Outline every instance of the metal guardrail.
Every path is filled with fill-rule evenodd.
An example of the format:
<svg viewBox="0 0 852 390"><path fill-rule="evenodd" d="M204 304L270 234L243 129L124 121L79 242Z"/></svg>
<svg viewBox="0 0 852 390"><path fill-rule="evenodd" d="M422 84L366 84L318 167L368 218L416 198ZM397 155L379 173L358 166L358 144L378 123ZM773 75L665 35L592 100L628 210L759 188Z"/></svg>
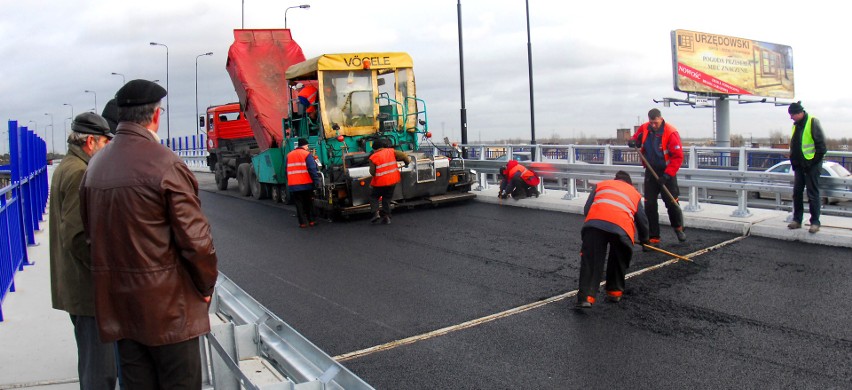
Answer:
<svg viewBox="0 0 852 390"><path fill-rule="evenodd" d="M563 184L567 192L565 199L574 199L577 195L576 181L595 181L611 179L617 171L624 170L635 178L644 176L644 170L638 162L638 153L625 146L548 145L537 149L524 146L500 145L506 147L509 158L513 157L517 150L532 150L534 161L522 161L521 163L531 168L544 180L555 180ZM750 215L748 208L748 192L772 192L778 194L792 195L793 175L749 170L745 163L749 160L737 157L728 160L738 162L736 167L701 164L700 159L703 151L710 150L716 155L720 153L735 156L746 156L750 153L765 153L767 149L729 148L701 148L693 146L686 151L686 160L684 166L678 173L679 186L689 188L689 202L684 211L701 211L697 195L697 189L732 190L737 192L737 209L732 216L745 217ZM820 177L821 196L852 200L852 178ZM507 160L468 160L465 165L476 170L481 175L480 184L487 187L488 175L496 175ZM565 160L548 158L541 153L544 148L560 151ZM829 152L828 157L851 158L852 153L844 152ZM578 160L578 156L592 155L583 151L595 151L594 156L601 156L591 161ZM469 146L469 148L488 148L486 145ZM841 211L844 216L852 216L852 213ZM477 155L487 155L481 150ZM634 183L640 182L634 178Z"/></svg>
<svg viewBox="0 0 852 390"><path fill-rule="evenodd" d="M15 291L14 277L17 272L24 270L24 265L30 265L26 248L30 245L35 245L35 231L39 229L39 222L43 220L48 195L47 164L47 143L25 127L18 127L17 121L9 121L10 165L4 166L3 171L8 173L9 183L0 188L0 294L0 321L3 321L2 303L8 293Z"/></svg>
<svg viewBox="0 0 852 390"><path fill-rule="evenodd" d="M228 319L227 323L213 326L211 332L207 337L211 372L205 372L206 383L218 390L261 389L275 390L280 389L373 389L370 385L344 367L255 300L226 276L220 272L214 296L211 302L210 313ZM285 377L273 384L261 385L253 382L251 376L240 369L240 362L252 358L261 358Z"/></svg>
<svg viewBox="0 0 852 390"><path fill-rule="evenodd" d="M500 168L507 160L519 157L522 163L531 167L544 179L556 180L561 188L567 190L566 199L574 199L577 195L578 187L588 187L588 181L611 179L618 170L624 170L636 177L643 177L644 172L637 151L622 145L538 145L470 144L457 146L465 149L469 156L465 161L465 166L479 171L480 189L487 188L489 179L495 181ZM748 192L775 192L776 206L781 207L781 195L792 195L793 175L769 173L763 171L778 162L787 160L788 149L748 148L731 148L691 146L684 150L685 161L677 176L680 187L688 187L689 204L684 207L684 211L701 211L698 201L698 190L724 190L737 191L737 210L733 216L746 217L750 215L748 208ZM821 196L847 200L852 200L852 179L820 177ZM192 167L206 167L206 152L202 150L176 151ZM419 151L434 155L443 154L457 158L457 149L449 146L423 145ZM852 152L841 152L829 151L825 159L837 162L852 171ZM837 214L852 218L852 212L840 209Z"/></svg>

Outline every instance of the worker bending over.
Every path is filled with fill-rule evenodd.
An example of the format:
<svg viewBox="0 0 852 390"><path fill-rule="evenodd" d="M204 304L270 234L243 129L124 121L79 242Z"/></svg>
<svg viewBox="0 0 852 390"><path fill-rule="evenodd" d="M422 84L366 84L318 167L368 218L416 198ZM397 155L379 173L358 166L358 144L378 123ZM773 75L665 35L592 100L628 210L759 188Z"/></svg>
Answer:
<svg viewBox="0 0 852 390"><path fill-rule="evenodd" d="M648 220L643 208L639 192L633 187L631 177L625 171L618 171L614 180L600 181L589 196L583 212L587 216L581 231L582 241L580 274L576 308L590 308L594 303L603 270L605 257L609 248L606 270L606 299L611 302L620 302L624 289L626 272L632 257L632 248L637 238L643 244L647 244L649 239Z"/></svg>

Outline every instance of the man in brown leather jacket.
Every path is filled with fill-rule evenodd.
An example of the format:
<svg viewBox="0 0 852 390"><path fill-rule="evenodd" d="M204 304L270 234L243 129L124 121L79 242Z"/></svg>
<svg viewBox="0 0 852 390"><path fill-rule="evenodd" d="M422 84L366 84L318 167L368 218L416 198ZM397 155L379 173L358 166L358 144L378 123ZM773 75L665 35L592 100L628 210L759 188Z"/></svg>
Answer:
<svg viewBox="0 0 852 390"><path fill-rule="evenodd" d="M185 164L171 151L161 144L157 135L162 111L160 102L167 92L157 84L144 80L133 80L124 85L115 95L119 110L119 122L114 140L91 160L80 189L83 223L91 245L92 273L95 290L96 318L102 342L117 341L123 380L127 388L201 388L199 337L211 330L207 310L217 277L217 259L208 222L201 210L197 182Z"/></svg>

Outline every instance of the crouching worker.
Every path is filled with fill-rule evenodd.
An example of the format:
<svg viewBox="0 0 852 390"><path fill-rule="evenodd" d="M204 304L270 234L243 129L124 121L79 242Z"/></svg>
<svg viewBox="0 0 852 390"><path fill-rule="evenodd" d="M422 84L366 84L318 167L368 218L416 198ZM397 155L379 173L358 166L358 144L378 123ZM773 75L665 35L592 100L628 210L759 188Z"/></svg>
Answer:
<svg viewBox="0 0 852 390"><path fill-rule="evenodd" d="M507 199L510 195L516 200L522 199L528 197L539 197L539 192L537 188L540 182L539 177L531 170L525 167L514 160L510 160L501 172L502 178L498 195L502 199Z"/></svg>
<svg viewBox="0 0 852 390"><path fill-rule="evenodd" d="M599 285L608 248L609 252L606 269L606 300L612 302L620 302L625 284L625 274L632 257L632 247L638 238L643 245L649 241L648 221L641 200L641 194L633 187L630 175L622 170L615 174L615 179L600 182L589 196L584 209L585 223L581 231L582 239L581 264L576 308L590 308L594 302Z"/></svg>

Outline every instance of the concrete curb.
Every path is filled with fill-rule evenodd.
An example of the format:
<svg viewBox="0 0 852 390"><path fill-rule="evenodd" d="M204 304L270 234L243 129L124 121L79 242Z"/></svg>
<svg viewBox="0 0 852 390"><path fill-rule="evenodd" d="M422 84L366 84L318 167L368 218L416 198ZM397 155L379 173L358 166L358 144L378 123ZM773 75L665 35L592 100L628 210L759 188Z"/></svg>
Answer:
<svg viewBox="0 0 852 390"><path fill-rule="evenodd" d="M822 229L816 234L808 233L809 224L799 230L791 230L787 228L790 213L786 211L761 209L749 209L751 215L747 217L737 217L732 215L738 207L714 204L701 204L701 210L684 212L684 222L686 226L704 229L790 241L797 241L820 245L852 248L852 219L830 216L821 216ZM486 189L474 191L477 195L475 201L509 206L577 214L582 214L588 193L579 193L576 199L563 199L567 191L547 190L537 198L529 198L516 201L512 199L502 200L497 197L498 188L494 185ZM664 204L659 200L660 224L668 225L668 218ZM810 217L806 213L805 221Z"/></svg>

